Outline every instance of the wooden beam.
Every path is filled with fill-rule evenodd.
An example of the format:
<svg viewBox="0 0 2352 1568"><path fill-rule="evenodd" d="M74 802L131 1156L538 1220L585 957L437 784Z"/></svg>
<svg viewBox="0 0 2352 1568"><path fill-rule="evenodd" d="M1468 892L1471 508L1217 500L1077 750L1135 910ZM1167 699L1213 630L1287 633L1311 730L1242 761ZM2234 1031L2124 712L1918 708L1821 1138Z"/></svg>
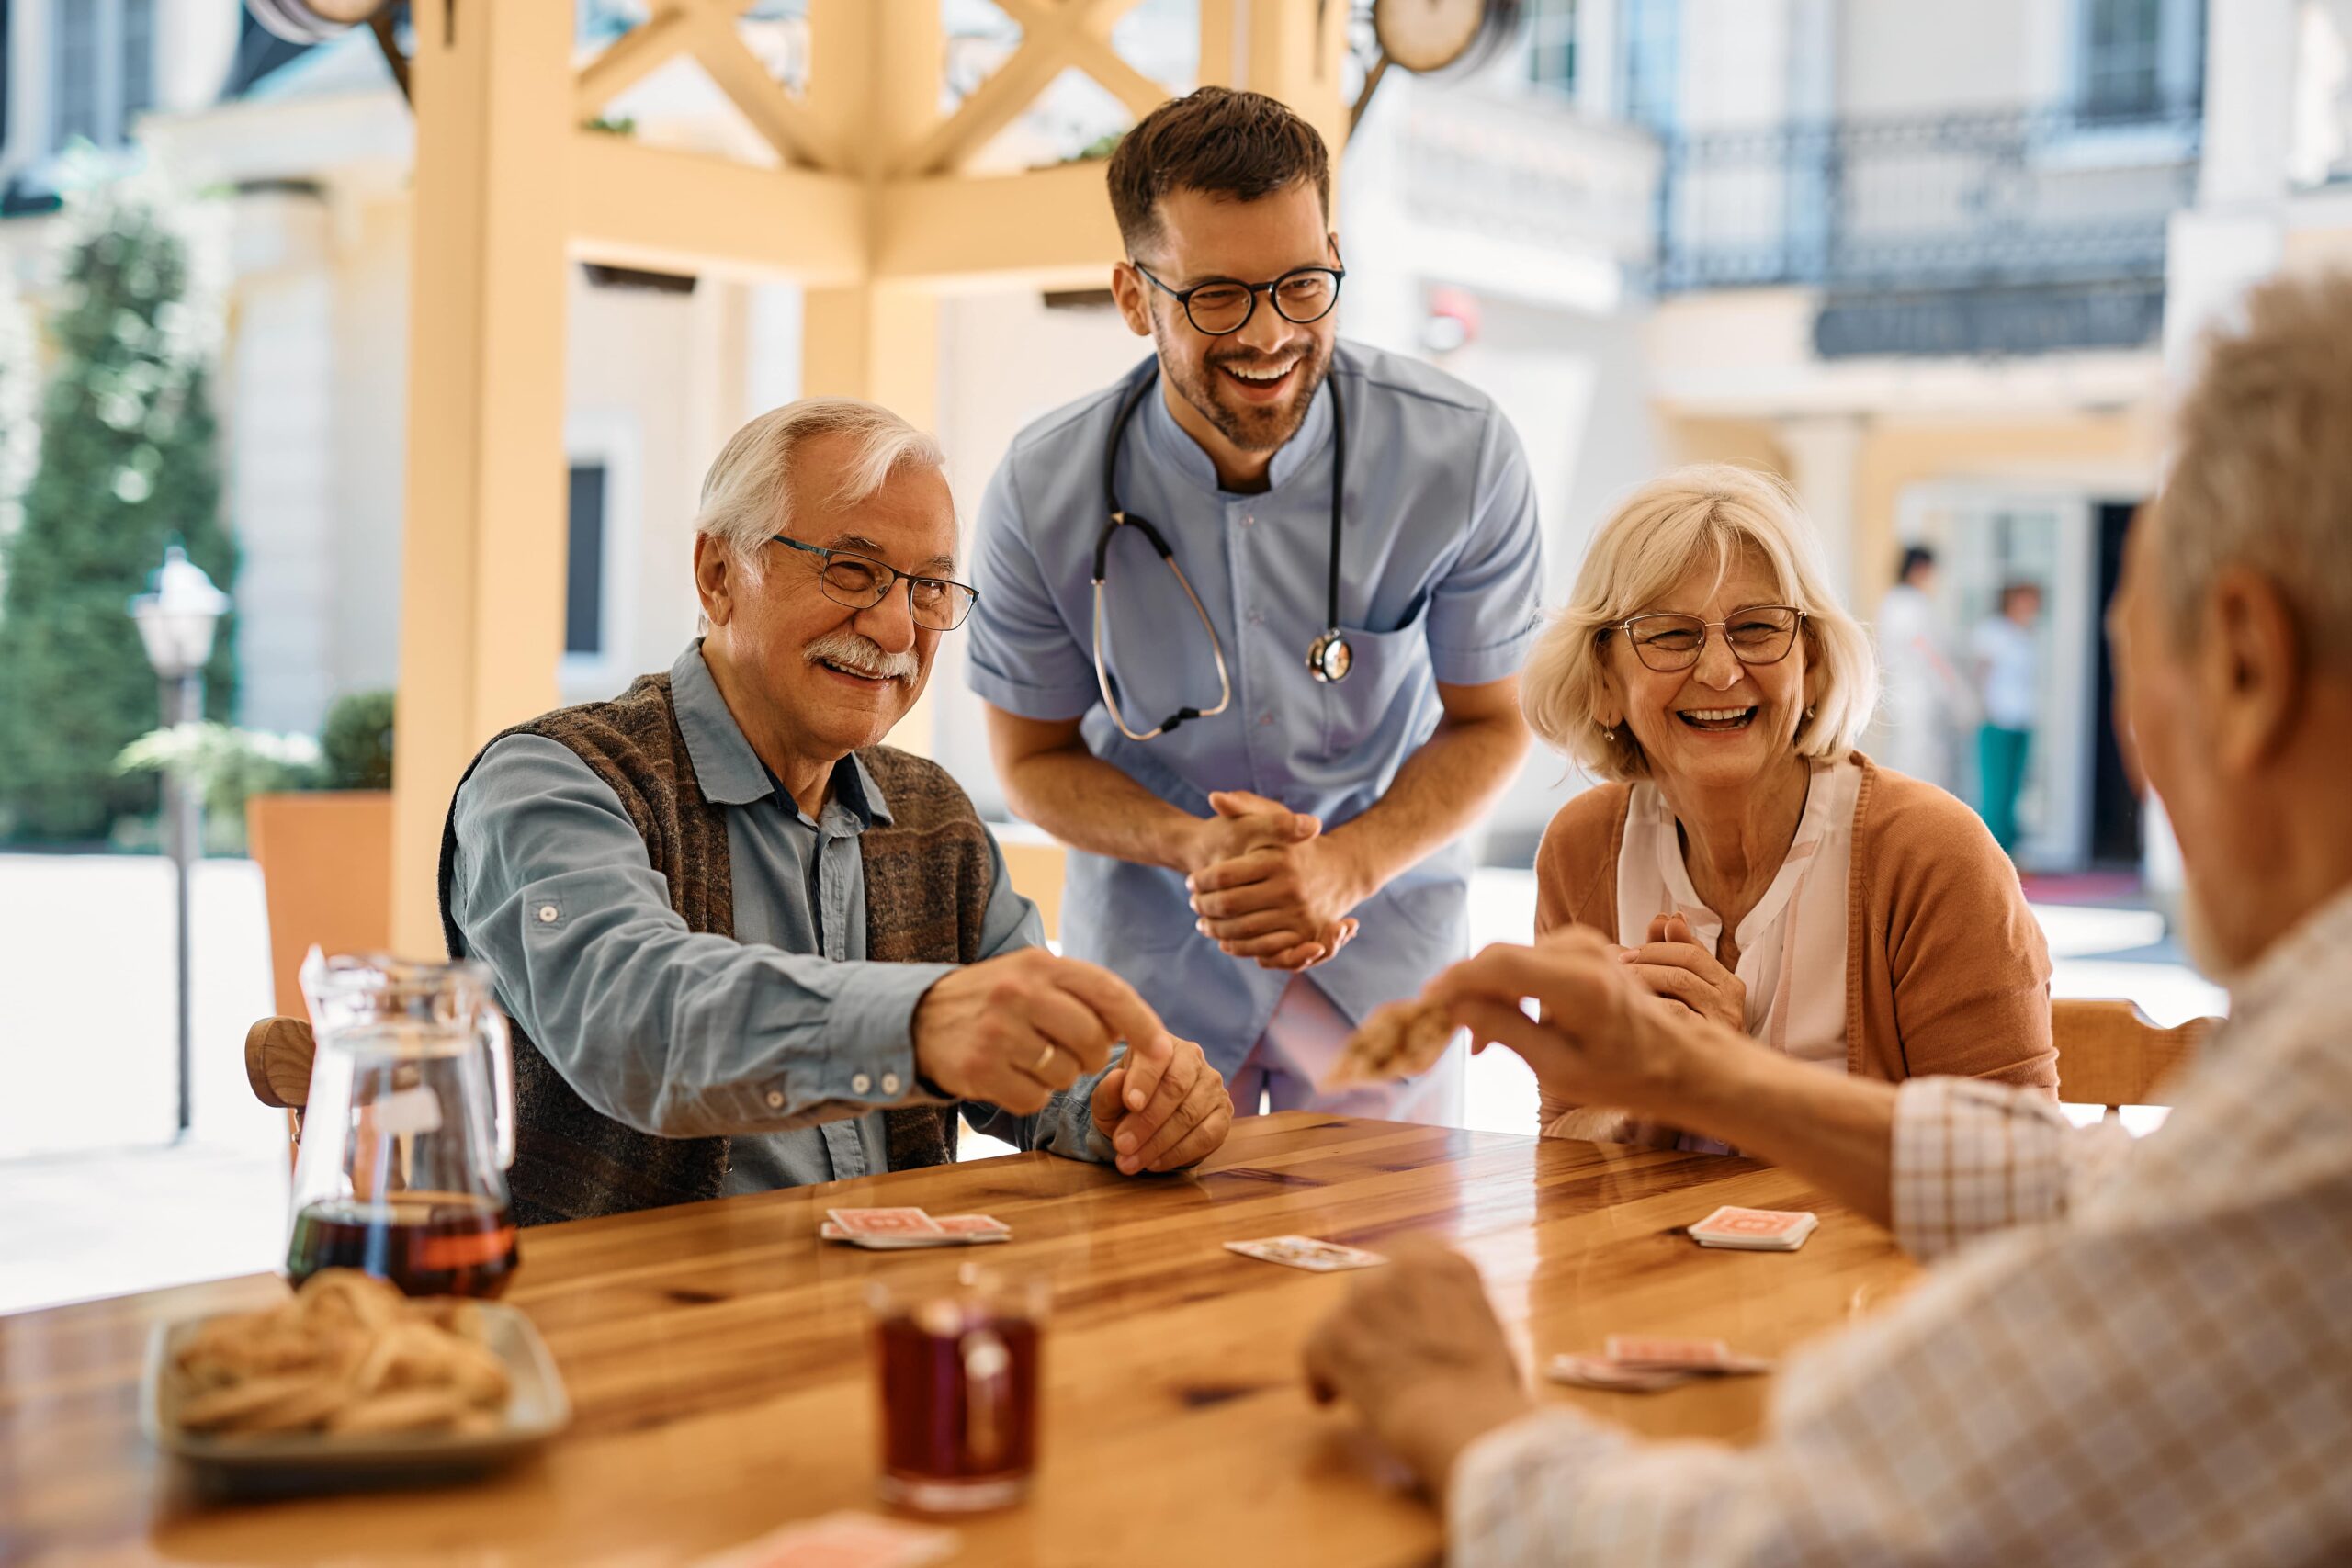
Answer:
<svg viewBox="0 0 2352 1568"><path fill-rule="evenodd" d="M594 119L614 98L684 52L691 37L691 18L685 12L664 8L616 39L579 72L574 111L581 124Z"/></svg>
<svg viewBox="0 0 2352 1568"><path fill-rule="evenodd" d="M1140 0L1072 0L1071 6L1049 6L1046 0L995 0L1001 10L1023 28L1024 37L1047 32L1058 40L1066 57L1064 63L1084 72L1117 97L1138 119L1173 95L1165 85L1151 79L1118 53L1111 39L1116 24Z"/></svg>
<svg viewBox="0 0 2352 1568"><path fill-rule="evenodd" d="M903 165L902 173L917 175L951 172L970 160L985 144L1020 115L1051 84L1068 62L1051 36L1025 39L1012 55L963 100L955 112L926 136Z"/></svg>
<svg viewBox="0 0 2352 1568"><path fill-rule="evenodd" d="M497 6L464 5L451 28L445 0L419 0L412 68L416 122L405 491L393 830L392 942L401 953L425 959L443 952L435 886L443 824L453 789L475 750L498 730L554 706L563 632L566 539L563 429L566 332L564 155L578 89L571 65L573 0L501 0Z"/></svg>
<svg viewBox="0 0 2352 1568"><path fill-rule="evenodd" d="M1017 175L993 177L947 175L897 181L876 193L873 228L873 264L876 276L899 281L927 280L936 287L954 288L991 283L1044 286L1101 286L1123 252L1104 186L1105 165L1097 159Z"/></svg>
<svg viewBox="0 0 2352 1568"><path fill-rule="evenodd" d="M865 276L866 190L847 176L796 168L763 169L716 155L645 147L625 137L575 130L569 144L569 232L573 254L611 264L684 273L719 272L737 276L796 280L809 288L853 284Z"/></svg>
<svg viewBox="0 0 2352 1568"><path fill-rule="evenodd" d="M753 128L787 163L797 162L820 168L836 168L838 160L817 118L787 93L743 42L736 25L737 0L681 0L690 6L690 49L697 62Z"/></svg>

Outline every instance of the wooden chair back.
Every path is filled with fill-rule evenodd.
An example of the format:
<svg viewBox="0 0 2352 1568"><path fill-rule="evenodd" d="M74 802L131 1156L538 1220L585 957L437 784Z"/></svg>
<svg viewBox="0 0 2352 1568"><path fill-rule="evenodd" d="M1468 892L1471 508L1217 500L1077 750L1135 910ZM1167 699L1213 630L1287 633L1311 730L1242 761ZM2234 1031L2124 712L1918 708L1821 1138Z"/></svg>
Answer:
<svg viewBox="0 0 2352 1568"><path fill-rule="evenodd" d="M2211 1017L2195 1019L2168 1029L2156 1026L2132 1000L2117 998L2060 998L2052 1002L2053 1040L2058 1053L2059 1097L2065 1103L2101 1105L2113 1117L2123 1105L2169 1105L2170 1086L2194 1059L2205 1038L2221 1021Z"/></svg>
<svg viewBox="0 0 2352 1568"><path fill-rule="evenodd" d="M307 1104L315 1045L311 1026L306 1020L278 1015L258 1021L247 1032L243 1056L250 1086L263 1105L287 1110L290 1149L299 1148L302 1112Z"/></svg>

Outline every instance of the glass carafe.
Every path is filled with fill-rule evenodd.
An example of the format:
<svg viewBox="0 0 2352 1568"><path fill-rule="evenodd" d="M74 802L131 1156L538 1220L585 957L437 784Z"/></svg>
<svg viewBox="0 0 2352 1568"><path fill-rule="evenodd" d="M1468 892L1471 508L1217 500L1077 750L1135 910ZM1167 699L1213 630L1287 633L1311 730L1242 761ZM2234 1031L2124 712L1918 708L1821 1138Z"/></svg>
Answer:
<svg viewBox="0 0 2352 1568"><path fill-rule="evenodd" d="M494 1296L503 1289L518 1260L505 1173L514 1156L514 1072L506 1022L491 996L488 970L475 963L420 964L378 955L325 957L313 948L300 976L313 1026L315 1053L295 1173L287 1272L296 1284L319 1269L347 1266L384 1278L410 1295Z"/></svg>

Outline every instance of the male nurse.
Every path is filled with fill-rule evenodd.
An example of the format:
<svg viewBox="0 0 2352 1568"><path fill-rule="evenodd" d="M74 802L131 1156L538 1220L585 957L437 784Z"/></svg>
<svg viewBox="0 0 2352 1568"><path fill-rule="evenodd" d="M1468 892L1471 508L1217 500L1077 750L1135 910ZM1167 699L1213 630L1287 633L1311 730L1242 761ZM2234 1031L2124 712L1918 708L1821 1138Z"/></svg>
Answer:
<svg viewBox="0 0 2352 1568"><path fill-rule="evenodd" d="M967 666L1011 807L1072 847L1061 931L1067 953L1114 967L1226 1076L1238 1112L1308 1108L1444 1123L1461 1119L1463 1052L1406 1083L1331 1093L1318 1089L1354 1024L1382 1002L1409 996L1465 949L1468 857L1461 838L1510 781L1529 744L1517 697L1542 579L1539 525L1531 476L1516 434L1487 397L1423 364L1339 340L1335 312L1345 273L1329 220L1330 161L1317 132L1274 98L1209 86L1157 108L1123 139L1109 165L1110 196L1127 256L1112 276L1122 316L1157 352L1119 382L1039 420L1018 435L982 502Z"/></svg>

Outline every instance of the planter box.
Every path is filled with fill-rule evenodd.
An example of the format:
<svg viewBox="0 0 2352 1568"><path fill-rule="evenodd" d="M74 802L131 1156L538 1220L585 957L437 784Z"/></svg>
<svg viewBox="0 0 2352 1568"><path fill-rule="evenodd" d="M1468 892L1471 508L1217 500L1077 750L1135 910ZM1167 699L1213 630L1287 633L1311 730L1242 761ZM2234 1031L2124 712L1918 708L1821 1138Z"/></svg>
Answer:
<svg viewBox="0 0 2352 1568"><path fill-rule="evenodd" d="M383 951L390 945L391 796L389 790L255 795L246 803L250 851L264 877L275 1003L278 1013L298 1018L308 1017L298 976L304 955L314 943L331 953Z"/></svg>

